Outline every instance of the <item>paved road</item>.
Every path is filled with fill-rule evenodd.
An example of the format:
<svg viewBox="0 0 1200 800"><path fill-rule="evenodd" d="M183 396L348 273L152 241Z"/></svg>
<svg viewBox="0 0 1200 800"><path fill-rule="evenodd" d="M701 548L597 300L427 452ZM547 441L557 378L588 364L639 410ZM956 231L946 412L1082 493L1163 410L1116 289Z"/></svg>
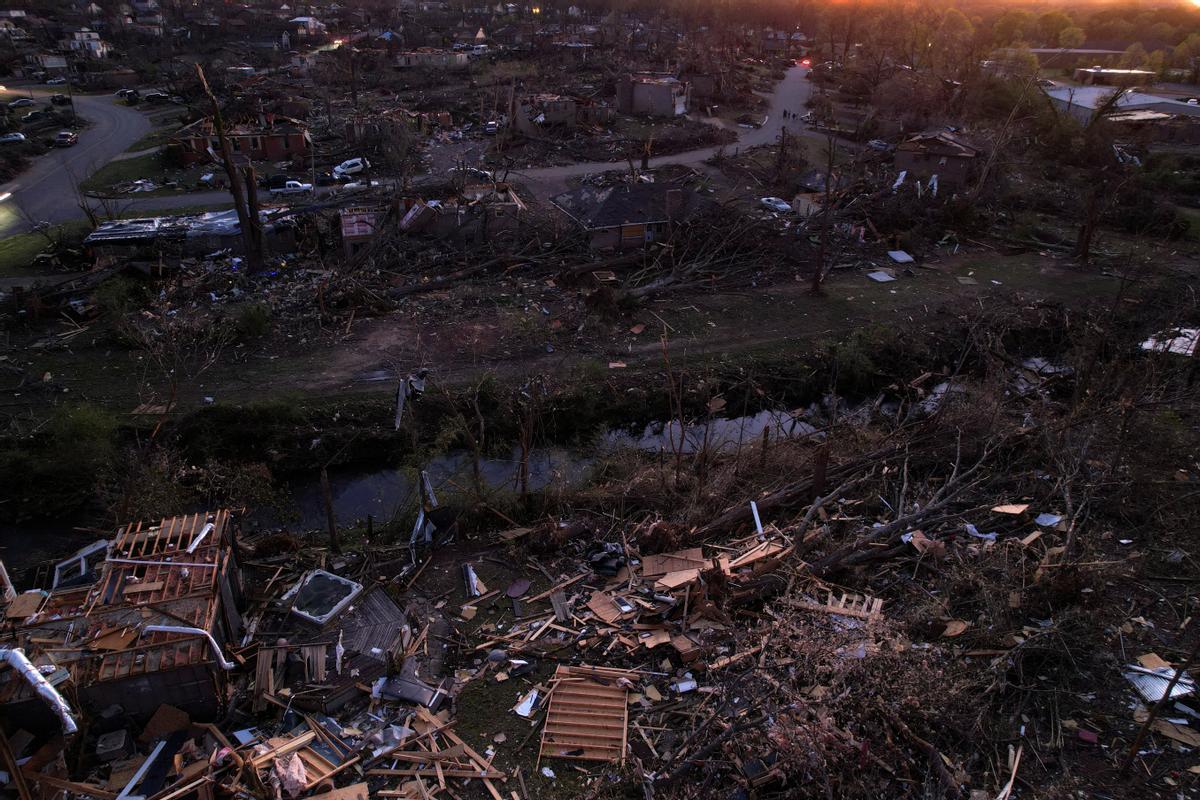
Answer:
<svg viewBox="0 0 1200 800"><path fill-rule="evenodd" d="M0 207L0 235L28 229L28 220L59 222L83 216L77 205L73 186L120 153L149 130L149 124L145 117L134 109L114 103L111 97L77 97L76 106L79 113L93 121L93 126L82 134L76 147L57 151L39 160L34 167L11 184L0 189L13 192L13 198ZM784 109L803 114L811 92L806 68L791 67L770 97L767 123L760 129L738 129L738 143L724 146L726 151L774 143L786 126L792 134L825 137L810 131L797 120L784 120ZM621 162L590 162L512 172L538 197L543 199L566 189L568 179L622 168ZM187 207L231 204L230 195L224 191L186 193L174 196L121 199L118 203L120 211L149 214ZM651 168L667 164L700 164L715 154L720 147L709 147L650 159ZM12 213L9 204L24 209L24 215Z"/></svg>
<svg viewBox="0 0 1200 800"><path fill-rule="evenodd" d="M28 170L9 183L0 187L0 193L11 193L11 197L0 205L0 237L26 230L34 223L44 221L55 223L83 217L76 200L76 186L147 133L151 126L149 120L137 110L117 103L115 97L104 95L74 95L76 113L92 124L80 134L78 144L69 148L57 148L34 161ZM7 102L32 93L35 99L46 105L49 95L62 91L61 87L15 87L0 94L0 100Z"/></svg>
<svg viewBox="0 0 1200 800"><path fill-rule="evenodd" d="M783 110L806 114L805 106L810 96L812 86L806 77L809 69L797 66L789 69L770 97L767 123L760 129L738 129L738 142L723 146L726 152L769 144L776 141L785 127L793 134L818 136L797 120L784 120ZM623 168L623 162L592 162L512 172L529 184L535 184L534 190L540 196L545 197L566 189L568 179ZM714 146L650 159L650 168L671 164L683 164L694 165L702 163L717 153L722 146Z"/></svg>

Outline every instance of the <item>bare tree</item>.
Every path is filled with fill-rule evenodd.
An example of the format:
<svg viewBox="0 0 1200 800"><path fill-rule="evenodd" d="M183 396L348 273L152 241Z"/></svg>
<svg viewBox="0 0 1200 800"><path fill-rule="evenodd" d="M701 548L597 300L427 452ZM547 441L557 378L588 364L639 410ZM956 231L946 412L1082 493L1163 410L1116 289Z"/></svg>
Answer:
<svg viewBox="0 0 1200 800"><path fill-rule="evenodd" d="M240 226L248 265L252 271L260 271L263 266L263 249L261 236L256 236L256 232L261 231L257 218L252 220L252 213L242 182L233 159L233 152L226 133L220 105L208 82L202 67L197 63L196 70L202 88L210 103L214 129L220 143L221 151L221 158L228 180Z"/></svg>

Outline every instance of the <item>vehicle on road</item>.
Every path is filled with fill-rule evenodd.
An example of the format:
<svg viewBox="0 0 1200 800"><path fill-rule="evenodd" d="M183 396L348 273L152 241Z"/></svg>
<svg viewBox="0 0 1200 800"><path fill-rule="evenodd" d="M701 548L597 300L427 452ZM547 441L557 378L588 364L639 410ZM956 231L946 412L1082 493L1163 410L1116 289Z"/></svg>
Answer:
<svg viewBox="0 0 1200 800"><path fill-rule="evenodd" d="M54 105L71 105L73 102L69 96L62 94L55 94L50 96L49 101Z"/></svg>
<svg viewBox="0 0 1200 800"><path fill-rule="evenodd" d="M63 77L56 77L46 80L45 83L47 85L63 85L67 83L67 79Z"/></svg>
<svg viewBox="0 0 1200 800"><path fill-rule="evenodd" d="M337 194L362 192L381 187L382 183L376 180L359 180L346 183L339 186L335 191Z"/></svg>
<svg viewBox="0 0 1200 800"><path fill-rule="evenodd" d="M69 147L75 145L78 140L78 134L71 131L59 131L54 139L54 145L58 147Z"/></svg>
<svg viewBox="0 0 1200 800"><path fill-rule="evenodd" d="M162 103L167 102L171 99L168 94L160 92L150 92L145 95L143 99L149 103Z"/></svg>
<svg viewBox="0 0 1200 800"><path fill-rule="evenodd" d="M311 183L304 183L294 180L289 180L281 187L269 189L272 195L292 195L303 194L312 192L313 187Z"/></svg>
<svg viewBox="0 0 1200 800"><path fill-rule="evenodd" d="M30 107L35 105L35 102L29 98L19 98L8 103L8 108L15 108Z"/></svg>
<svg viewBox="0 0 1200 800"><path fill-rule="evenodd" d="M333 168L333 175L340 178L351 175L359 174L370 168L370 162L366 159L361 157L357 157L344 161Z"/></svg>
<svg viewBox="0 0 1200 800"><path fill-rule="evenodd" d="M290 180L296 180L284 174L278 174L267 176L260 179L259 183L263 188L272 189L282 188Z"/></svg>
<svg viewBox="0 0 1200 800"><path fill-rule="evenodd" d="M779 213L790 213L792 210L791 206L783 199L776 197L764 197L760 199L760 204L772 211Z"/></svg>
<svg viewBox="0 0 1200 800"><path fill-rule="evenodd" d="M18 143L26 141L26 136L23 134L18 132L8 133L9 134L0 135L0 143L6 144L9 143Z"/></svg>

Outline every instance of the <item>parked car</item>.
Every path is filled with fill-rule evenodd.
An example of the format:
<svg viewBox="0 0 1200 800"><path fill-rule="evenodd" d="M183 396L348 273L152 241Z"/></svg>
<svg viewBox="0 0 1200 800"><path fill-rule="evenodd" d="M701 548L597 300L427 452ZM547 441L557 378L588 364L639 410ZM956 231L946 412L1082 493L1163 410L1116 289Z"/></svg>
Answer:
<svg viewBox="0 0 1200 800"><path fill-rule="evenodd" d="M167 102L171 99L169 95L161 92L150 92L145 95L143 99L149 103L162 103Z"/></svg>
<svg viewBox="0 0 1200 800"><path fill-rule="evenodd" d="M59 131L55 137L53 142L56 147L69 147L75 145L78 140L78 134L71 131Z"/></svg>
<svg viewBox="0 0 1200 800"><path fill-rule="evenodd" d="M327 173L316 175L315 185L318 187L327 187L340 185L341 181L332 175Z"/></svg>
<svg viewBox="0 0 1200 800"><path fill-rule="evenodd" d="M333 169L333 175L339 178L351 175L359 174L370 168L370 163L367 159L360 157L356 157L342 162Z"/></svg>
<svg viewBox="0 0 1200 800"><path fill-rule="evenodd" d="M382 183L376 180L359 180L343 184L336 190L337 194L362 192L381 187Z"/></svg>
<svg viewBox="0 0 1200 800"><path fill-rule="evenodd" d="M290 180L295 180L284 174L276 174L260 179L259 183L263 188L272 189L282 188Z"/></svg>
<svg viewBox="0 0 1200 800"><path fill-rule="evenodd" d="M8 133L9 134L0 135L0 143L18 143L26 141L26 136L23 134L18 132Z"/></svg>
<svg viewBox="0 0 1200 800"><path fill-rule="evenodd" d="M55 94L50 96L50 102L54 105L71 105L73 101L69 96L62 94Z"/></svg>
<svg viewBox="0 0 1200 800"><path fill-rule="evenodd" d="M277 188L273 188L269 191L273 195L290 195L310 193L313 188L312 183L304 183L294 180L289 180L281 187Z"/></svg>
<svg viewBox="0 0 1200 800"><path fill-rule="evenodd" d="M30 107L35 105L35 102L29 98L19 98L8 103L8 108L15 108Z"/></svg>
<svg viewBox="0 0 1200 800"><path fill-rule="evenodd" d="M43 109L37 109L26 114L22 118L22 123L28 123L33 122L50 116L50 112Z"/></svg>
<svg viewBox="0 0 1200 800"><path fill-rule="evenodd" d="M887 142L879 139L873 139L868 142L868 147L873 150L884 153L889 152L893 149L893 146Z"/></svg>
<svg viewBox="0 0 1200 800"><path fill-rule="evenodd" d="M782 199L777 197L764 197L760 199L760 204L772 211L779 213L790 213L792 210L791 205Z"/></svg>
<svg viewBox="0 0 1200 800"><path fill-rule="evenodd" d="M496 121L487 121L483 127L484 134L489 135L496 135L499 129L499 123Z"/></svg>
<svg viewBox="0 0 1200 800"><path fill-rule="evenodd" d="M46 80L45 83L47 85L63 85L67 83L67 79L64 77L56 77Z"/></svg>

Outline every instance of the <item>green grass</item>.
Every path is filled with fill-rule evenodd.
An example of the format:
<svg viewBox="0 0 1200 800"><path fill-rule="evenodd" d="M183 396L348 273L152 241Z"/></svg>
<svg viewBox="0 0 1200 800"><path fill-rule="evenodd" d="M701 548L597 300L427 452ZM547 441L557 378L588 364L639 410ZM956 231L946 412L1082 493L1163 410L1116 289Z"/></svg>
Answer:
<svg viewBox="0 0 1200 800"><path fill-rule="evenodd" d="M166 145L177 130L178 126L171 125L165 127L155 128L129 146L125 152L137 152L154 147L160 147Z"/></svg>
<svg viewBox="0 0 1200 800"><path fill-rule="evenodd" d="M83 236L87 231L89 226L85 221L80 220L53 227L44 234L34 232L12 235L0 240L0 277L21 277L38 274L38 270L33 269L33 262L37 255L50 248L47 236L57 241L63 239L69 241Z"/></svg>
<svg viewBox="0 0 1200 800"><path fill-rule="evenodd" d="M165 176L165 168L161 154L151 153L140 157L111 161L81 183L79 187L85 191L108 191L115 185L125 181L147 178L157 181Z"/></svg>
<svg viewBox="0 0 1200 800"><path fill-rule="evenodd" d="M42 275L44 271L33 266L34 259L41 253L51 248L47 236L54 240L77 244L91 230L88 221L80 219L52 227L46 234L34 232L17 234L0 239L0 278L28 277ZM158 215L169 216L180 216L227 209L230 204L208 204L182 207L156 212L140 211L120 213L117 218L135 218Z"/></svg>
<svg viewBox="0 0 1200 800"><path fill-rule="evenodd" d="M217 172L220 168L210 164L201 164L185 170L168 168L161 152L154 152L140 156L111 161L79 185L83 191L101 194L115 194L114 187L124 182L143 178L153 180L160 187L152 191L118 195L134 199L177 195L191 191L209 191L210 187L199 185L199 178L206 173ZM277 171L269 165L264 165L259 171L264 177ZM173 181L176 186L164 186L167 181Z"/></svg>

